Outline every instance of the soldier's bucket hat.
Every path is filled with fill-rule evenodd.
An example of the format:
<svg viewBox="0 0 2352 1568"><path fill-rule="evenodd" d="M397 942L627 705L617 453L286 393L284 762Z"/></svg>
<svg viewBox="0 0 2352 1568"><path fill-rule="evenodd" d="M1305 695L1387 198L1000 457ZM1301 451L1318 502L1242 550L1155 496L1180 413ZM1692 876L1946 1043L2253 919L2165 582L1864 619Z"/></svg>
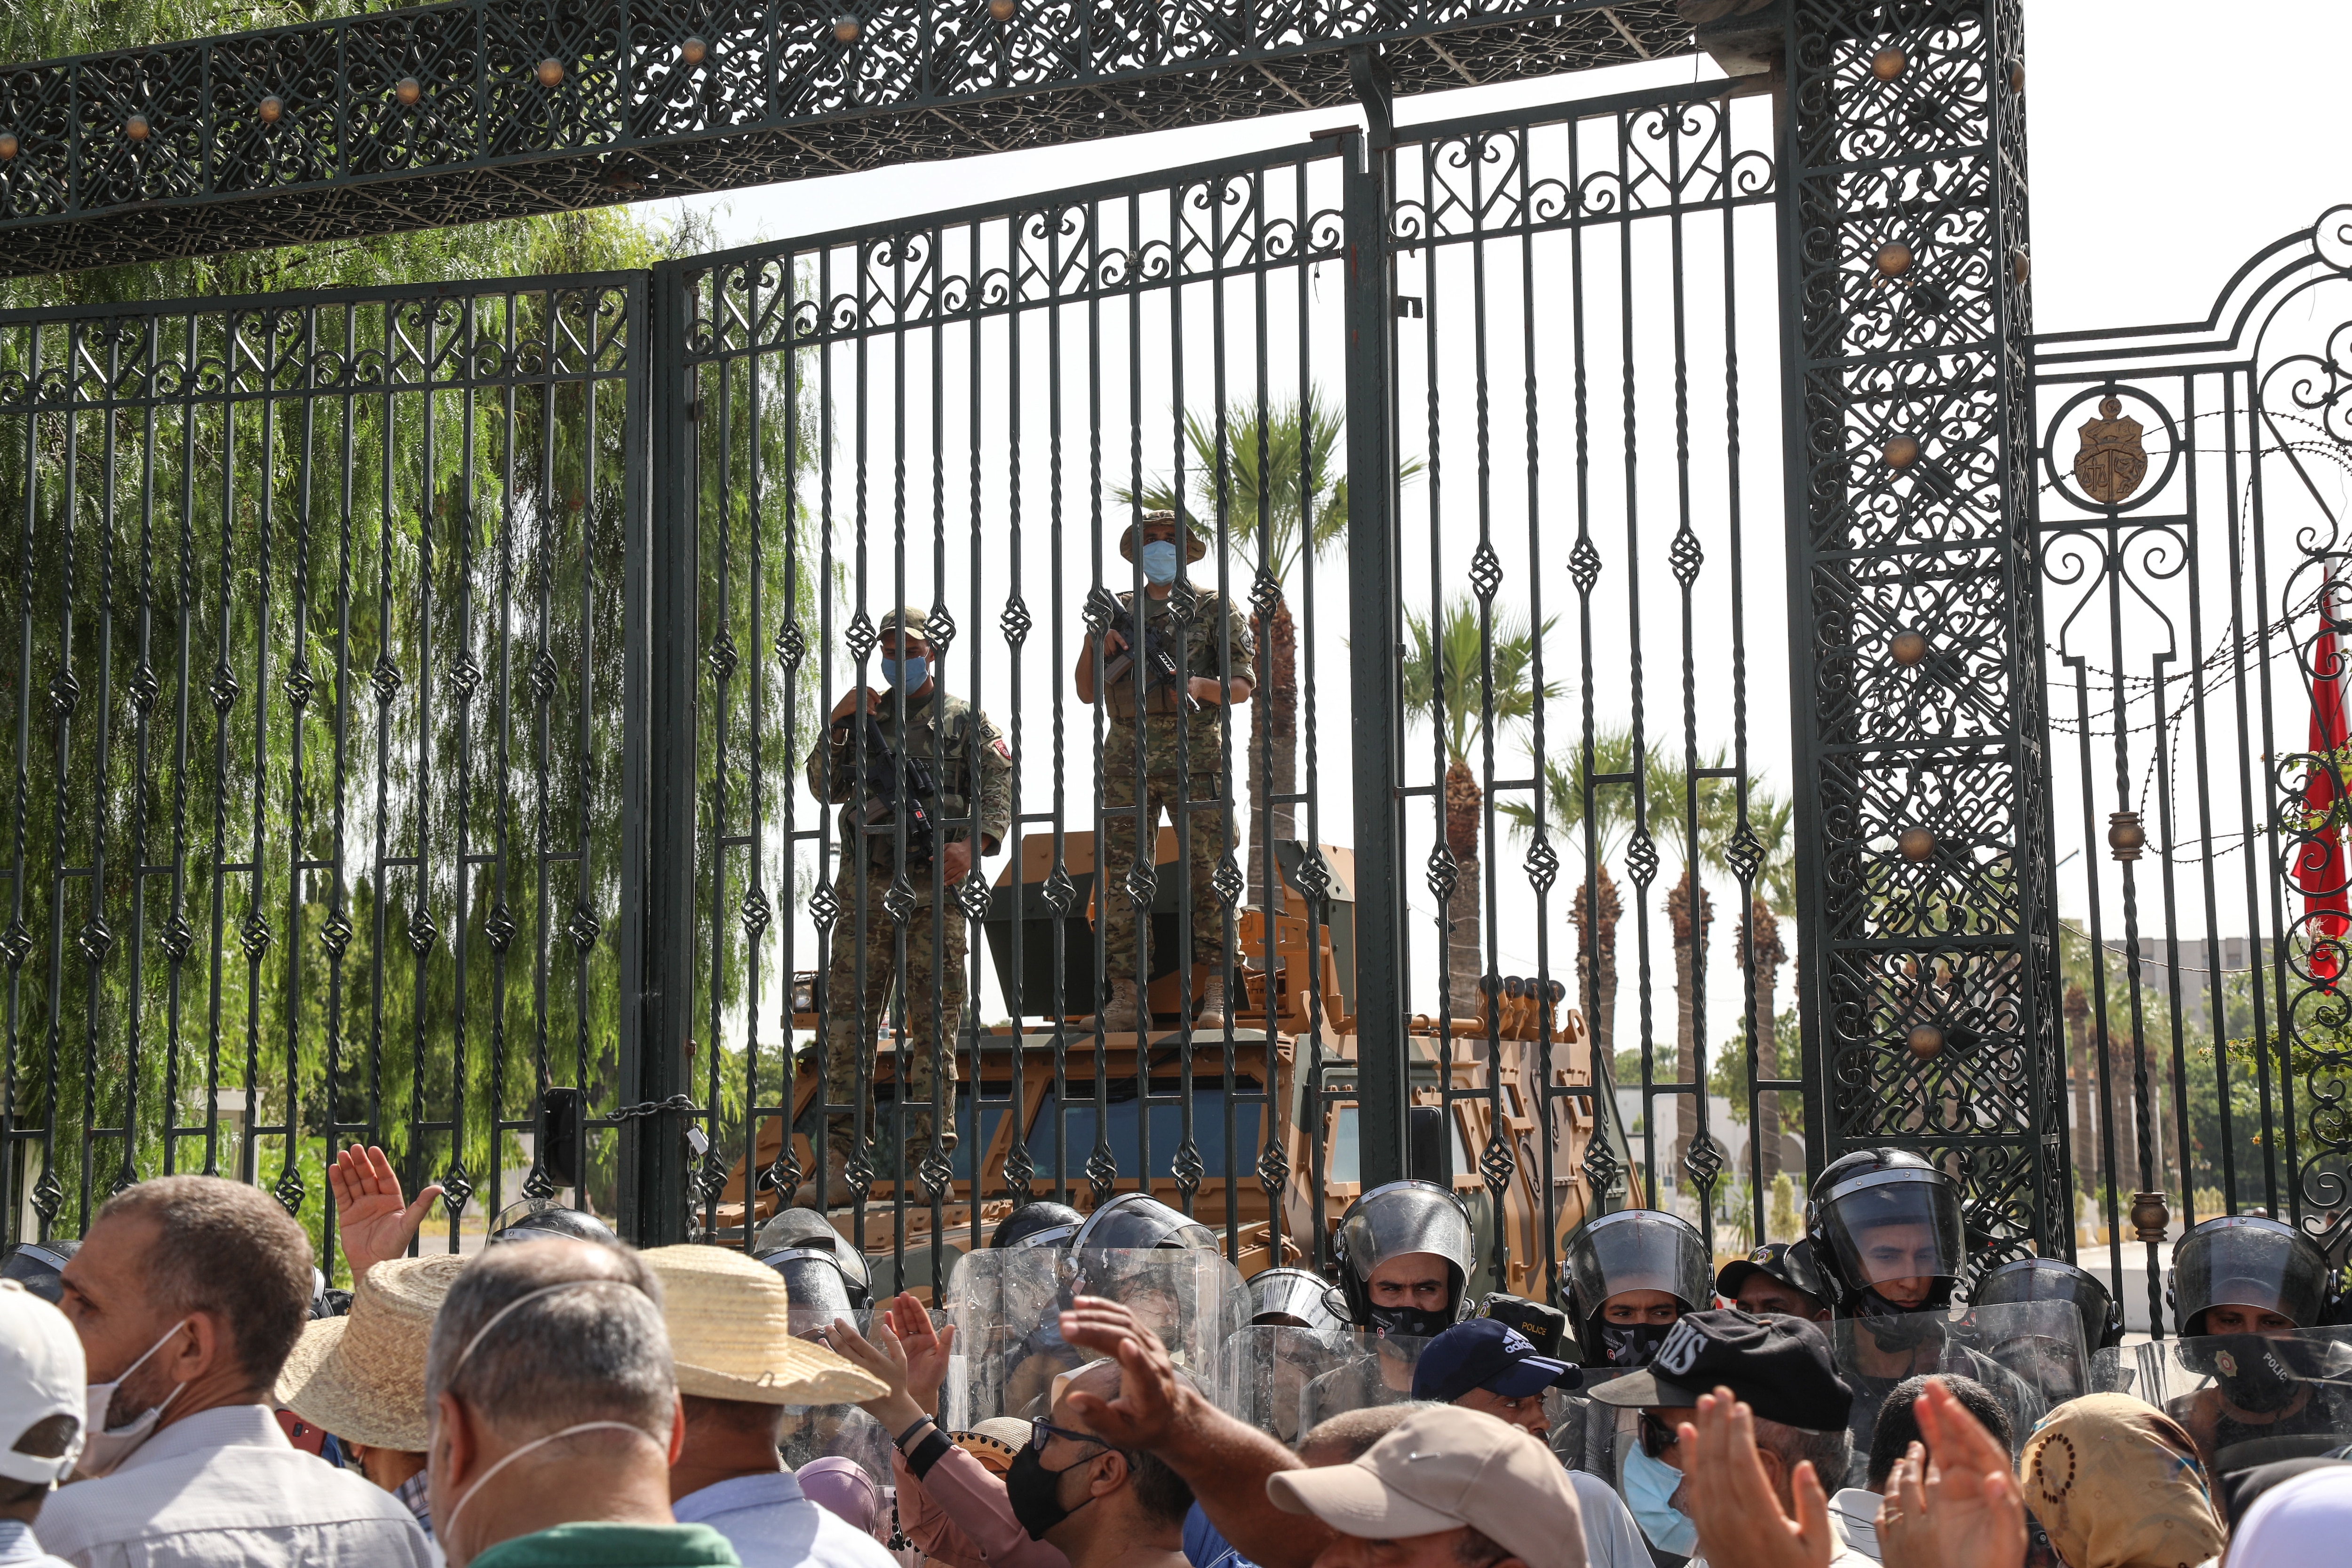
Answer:
<svg viewBox="0 0 2352 1568"><path fill-rule="evenodd" d="M1187 542L1187 562L1199 562L1208 552L1208 542L1198 528L1188 521L1180 520L1176 512L1161 510L1145 512L1121 533L1118 552L1125 560L1133 561L1135 545L1141 530L1156 523L1178 523Z"/></svg>

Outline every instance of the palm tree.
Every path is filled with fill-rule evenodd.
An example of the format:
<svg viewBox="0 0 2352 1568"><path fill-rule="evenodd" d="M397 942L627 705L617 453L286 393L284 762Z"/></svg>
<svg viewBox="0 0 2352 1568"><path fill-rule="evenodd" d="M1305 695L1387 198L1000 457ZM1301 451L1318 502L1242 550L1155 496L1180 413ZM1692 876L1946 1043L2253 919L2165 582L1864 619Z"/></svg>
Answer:
<svg viewBox="0 0 2352 1568"><path fill-rule="evenodd" d="M1489 626L1477 605L1465 595L1448 607L1434 635L1427 621L1409 610L1406 616L1409 647L1402 672L1402 700L1408 715L1426 718L1442 742L1447 757L1443 800L1445 844L1455 863L1455 883L1444 915L1447 925L1446 970L1449 1007L1466 1016L1477 1009L1477 981L1484 972L1479 868L1483 795L1470 763L1470 752L1488 720L1512 726L1531 719L1538 703L1559 695L1556 682L1537 693L1530 679L1536 644L1523 624L1495 615ZM1549 635L1555 622L1548 619L1540 635Z"/></svg>
<svg viewBox="0 0 2352 1568"><path fill-rule="evenodd" d="M1567 762L1547 759L1540 763L1544 807L1560 838L1584 848L1590 826L1591 877L1577 880L1570 915L1580 934L1576 959L1580 1002L1598 1058L1612 1063L1617 931L1622 906L1607 866L1634 820L1630 786L1587 784L1595 775L1628 775L1633 772L1634 749L1630 729L1596 731L1589 746L1579 742ZM1517 800L1498 803L1498 810L1511 823L1515 842L1532 837L1538 825L1538 806Z"/></svg>
<svg viewBox="0 0 2352 1568"><path fill-rule="evenodd" d="M1736 824L1736 796L1731 780L1701 776L1693 805L1692 775L1726 767L1728 754L1719 746L1710 754L1701 754L1688 772L1664 753L1652 751L1643 761L1648 819L1680 852L1684 873L1668 893L1667 910L1674 941L1679 1074L1705 1089L1696 1053L1696 987L1713 916L1710 899L1700 879L1704 871L1722 869L1724 847ZM1677 1130L1670 1158L1678 1169L1697 1130L1696 1094L1676 1095Z"/></svg>
<svg viewBox="0 0 2352 1568"><path fill-rule="evenodd" d="M1271 614L1252 613L1256 655L1246 777L1253 826L1248 854L1249 896L1264 908L1282 904L1279 876L1269 878L1264 858L1269 820L1274 839L1296 837L1295 812L1287 798L1297 793L1299 696L1296 624L1286 594L1292 574L1310 552L1318 561L1344 535L1349 519L1349 489L1344 459L1344 413L1310 384L1303 398L1262 408L1255 405L1228 405L1218 421L1185 414L1185 444L1191 454L1191 509L1169 481L1115 493L1123 506L1223 516L1227 536L1262 565L1273 585ZM1422 463L1411 459L1399 467L1400 483L1419 474Z"/></svg>
<svg viewBox="0 0 2352 1568"><path fill-rule="evenodd" d="M1749 784L1747 826L1759 858L1751 884L1748 916L1741 938L1748 960L1750 995L1755 1016L1756 1077L1783 1077L1777 1038L1777 984L1779 972L1790 956L1779 935L1780 916L1793 913L1792 803ZM1769 1182L1781 1171L1781 1113L1777 1091L1757 1095L1756 1125L1764 1179Z"/></svg>

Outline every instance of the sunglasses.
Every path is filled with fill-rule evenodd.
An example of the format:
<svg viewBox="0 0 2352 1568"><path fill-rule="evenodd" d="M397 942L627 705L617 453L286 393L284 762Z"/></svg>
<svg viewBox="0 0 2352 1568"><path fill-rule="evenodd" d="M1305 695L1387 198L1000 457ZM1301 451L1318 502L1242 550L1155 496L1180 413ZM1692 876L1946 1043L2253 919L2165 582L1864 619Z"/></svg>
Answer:
<svg viewBox="0 0 2352 1568"><path fill-rule="evenodd" d="M1654 1458L1659 1458L1679 1443L1679 1433L1647 1410L1643 1410L1640 1418L1640 1440L1644 1453Z"/></svg>
<svg viewBox="0 0 2352 1568"><path fill-rule="evenodd" d="M1107 1448L1115 1447L1094 1435L1056 1426L1043 1417L1032 1417L1028 1446L1032 1451L1042 1453L1053 1437L1057 1436L1076 1442L1090 1444Z"/></svg>

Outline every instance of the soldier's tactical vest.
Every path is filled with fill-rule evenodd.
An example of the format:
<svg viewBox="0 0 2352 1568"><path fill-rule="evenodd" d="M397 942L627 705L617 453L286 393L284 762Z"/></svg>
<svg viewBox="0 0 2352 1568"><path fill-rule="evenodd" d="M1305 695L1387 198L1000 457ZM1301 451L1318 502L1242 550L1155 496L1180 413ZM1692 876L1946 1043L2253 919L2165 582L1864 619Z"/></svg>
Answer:
<svg viewBox="0 0 2352 1568"><path fill-rule="evenodd" d="M943 826L971 816L972 780L969 752L974 717L970 704L950 694L929 700L907 721L901 743L895 697L876 715L886 741L904 756L917 760L932 773L938 786L934 805L943 840L969 833L966 828ZM858 794L842 808L843 843L853 843L861 824L866 828L870 864L887 870L896 868L895 815L870 800L860 779ZM854 735L842 765L845 772L854 770L856 743Z"/></svg>
<svg viewBox="0 0 2352 1568"><path fill-rule="evenodd" d="M1184 677L1219 678L1219 596L1213 590L1192 590L1181 655ZM1138 689L1146 690L1149 699L1142 710L1150 718L1181 711L1180 697L1165 688L1154 689L1139 647L1134 665L1106 683L1105 711L1114 719L1132 722L1138 713ZM1172 608L1178 594L1163 601L1147 597L1144 626L1164 639L1171 655L1179 651ZM1118 613L1108 628L1125 638L1135 634L1132 591L1118 594ZM1252 679L1255 671L1239 665L1231 673L1237 679ZM1105 660L1106 668L1116 662L1116 657ZM1213 721L1214 709L1205 710Z"/></svg>

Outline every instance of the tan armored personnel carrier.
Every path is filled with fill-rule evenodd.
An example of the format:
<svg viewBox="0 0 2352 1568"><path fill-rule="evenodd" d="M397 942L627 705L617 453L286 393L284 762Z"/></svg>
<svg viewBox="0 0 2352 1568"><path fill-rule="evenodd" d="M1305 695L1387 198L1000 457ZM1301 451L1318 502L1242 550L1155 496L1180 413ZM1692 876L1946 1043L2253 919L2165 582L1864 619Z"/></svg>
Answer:
<svg viewBox="0 0 2352 1568"><path fill-rule="evenodd" d="M1183 1004L1173 970L1153 976L1151 1004L1167 1025L1139 1045L1136 1034L1095 1035L1074 1025L1092 1009L1091 838L1066 833L1063 859L1077 887L1059 914L1042 900L1051 845L1034 836L1001 879L986 930L1004 995L1021 997L1024 1020L984 1029L959 1050L954 1176L936 1212L921 1180L897 1168L894 1053L885 1048L875 1074L877 1170L862 1205L835 1191L829 1217L873 1261L876 1288L929 1289L936 1224L942 1263L981 1244L1014 1205L1008 1171L1016 1145L1026 1152L1029 1193L1089 1210L1097 1199L1087 1171L1104 1103L1118 1168L1112 1193L1146 1189L1223 1234L1230 1215L1239 1237L1234 1261L1244 1278L1276 1263L1306 1261L1361 1188L1356 1126L1352 854L1339 847L1316 849L1331 914L1312 931L1303 911L1273 914L1273 964L1266 965L1266 914L1244 910L1230 1058L1223 1031L1195 1033L1188 1053L1174 1023ZM1594 1069L1581 1016L1535 982L1509 977L1443 1038L1433 1017L1412 1019L1412 1173L1435 1180L1445 1168L1474 1216L1481 1258L1491 1258L1498 1224L1508 1245L1507 1279L1494 1279L1491 1264L1472 1289L1542 1297L1547 1215L1557 1244L1591 1207L1583 1160L1595 1119L1581 1098L1555 1098L1549 1191L1539 1133L1547 1026L1552 1088L1591 1088ZM753 1226L792 1202L811 1205L823 1142L814 1044L801 1047L792 1099L793 1154L803 1181L787 1196L774 1179L783 1143L782 1118L768 1118L753 1155ZM745 1170L740 1158L721 1192L712 1240L740 1241ZM1498 1116L1514 1166L1498 1210L1479 1165ZM1188 1079L1199 1172L1189 1203L1178 1165ZM1280 846L1289 910L1304 911L1297 884L1305 846ZM1055 921L1062 925L1065 1022L1052 1021ZM1500 1042L1500 1105L1489 1091L1489 1013ZM1155 954L1175 949L1172 908L1154 942ZM1617 1167L1631 1175L1631 1159L1611 1118ZM795 976L795 1005L810 1000L814 975ZM1173 834L1162 829L1160 859L1175 862ZM794 1013L794 1026L814 1036L814 1011ZM906 1269L902 1281L895 1260L903 1226ZM1268 1115L1280 1161L1266 1158ZM1461 1095L1446 1105L1440 1088L1447 1079Z"/></svg>

